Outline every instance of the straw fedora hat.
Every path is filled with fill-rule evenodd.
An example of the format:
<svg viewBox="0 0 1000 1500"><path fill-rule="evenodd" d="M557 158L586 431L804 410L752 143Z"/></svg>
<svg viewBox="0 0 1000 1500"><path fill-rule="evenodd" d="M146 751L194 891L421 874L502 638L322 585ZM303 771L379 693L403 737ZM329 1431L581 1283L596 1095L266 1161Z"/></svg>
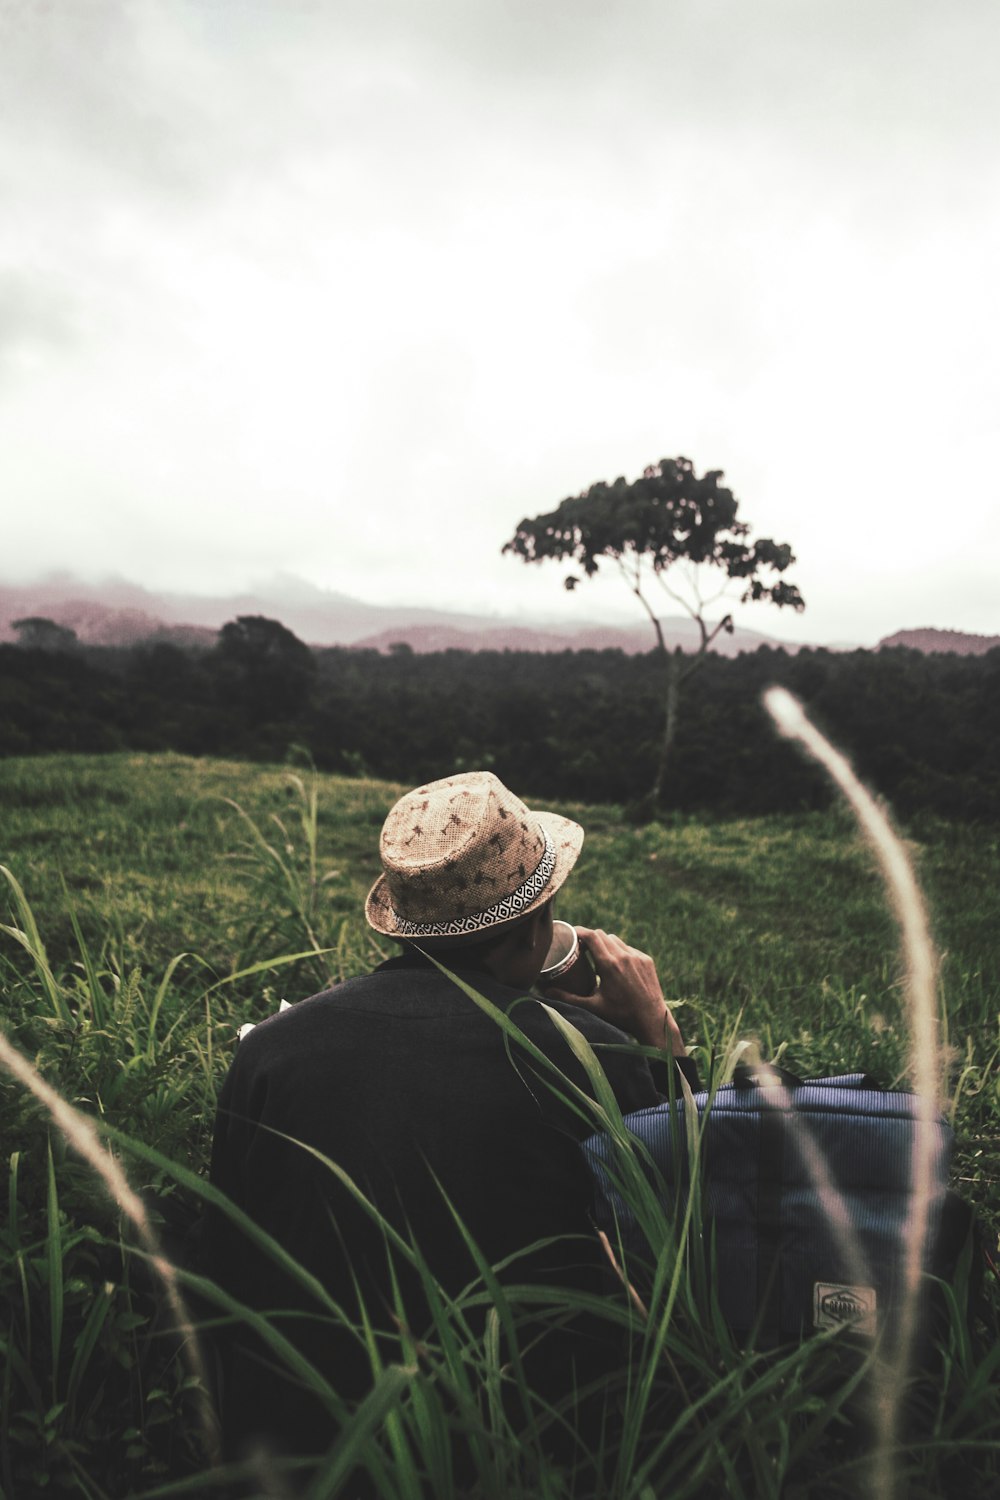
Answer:
<svg viewBox="0 0 1000 1500"><path fill-rule="evenodd" d="M549 900L561 886L578 858L584 831L577 823L553 813L531 811L490 772L460 773L420 787L402 797L391 810L381 831L380 852L384 872L369 892L365 912L368 923L381 935L408 939L455 939L485 933L526 915Z"/></svg>

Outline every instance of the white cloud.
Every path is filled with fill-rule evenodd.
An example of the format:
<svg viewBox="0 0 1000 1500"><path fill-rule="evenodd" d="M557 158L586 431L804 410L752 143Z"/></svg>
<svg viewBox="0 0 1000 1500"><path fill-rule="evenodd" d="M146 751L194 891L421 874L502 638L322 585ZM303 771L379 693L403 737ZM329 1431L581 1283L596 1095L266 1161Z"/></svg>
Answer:
<svg viewBox="0 0 1000 1500"><path fill-rule="evenodd" d="M102 565L156 586L233 587L277 568L368 597L614 610L612 585L562 598L557 576L495 556L516 522L590 483L678 453L723 469L756 530L792 542L809 611L798 620L758 608L745 624L810 639L878 636L933 603L937 623L1000 631L995 600L976 580L1000 543L991 434L996 410L997 115L990 63L1000 19L992 5L761 4L632 2L622 6L290 4L94 0L66 15L7 7L0 67L21 128L0 145L0 190L15 209L0 226L0 486L13 501L0 571Z"/></svg>

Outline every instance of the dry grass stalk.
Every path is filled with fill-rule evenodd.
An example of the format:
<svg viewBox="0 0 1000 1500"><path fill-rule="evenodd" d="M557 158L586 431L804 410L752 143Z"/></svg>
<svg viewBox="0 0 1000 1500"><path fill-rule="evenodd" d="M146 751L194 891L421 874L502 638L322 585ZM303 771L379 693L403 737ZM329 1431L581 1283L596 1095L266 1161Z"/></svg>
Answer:
<svg viewBox="0 0 1000 1500"><path fill-rule="evenodd" d="M614 1252L607 1234L602 1230L597 1230L598 1238L605 1254L615 1274L627 1292L630 1300L644 1321L648 1321L649 1313L647 1308L633 1285L628 1279Z"/></svg>
<svg viewBox="0 0 1000 1500"><path fill-rule="evenodd" d="M175 1267L165 1255L142 1200L133 1190L120 1165L102 1143L90 1119L65 1101L45 1080L28 1060L0 1032L0 1065L39 1100L69 1144L98 1174L112 1198L132 1223L154 1270L159 1277L181 1341L182 1352L191 1374L197 1379L200 1417L209 1463L217 1464L221 1456L218 1420L209 1395L210 1386L195 1327L181 1290Z"/></svg>
<svg viewBox="0 0 1000 1500"><path fill-rule="evenodd" d="M873 1490L880 1500L891 1500L896 1488L891 1456L896 1437L899 1411L913 1350L920 1277L924 1266L931 1207L935 1196L934 1174L936 1157L935 1124L940 1112L940 1065L936 995L936 963L924 902L906 851L880 807L859 781L849 763L809 721L797 700L783 688L770 688L764 695L765 704L782 735L795 739L824 767L848 802L876 856L901 930L911 1039L910 1072L918 1103L911 1170L911 1213L903 1260L903 1292L896 1343L882 1367L884 1377L876 1394L879 1439L873 1469Z"/></svg>

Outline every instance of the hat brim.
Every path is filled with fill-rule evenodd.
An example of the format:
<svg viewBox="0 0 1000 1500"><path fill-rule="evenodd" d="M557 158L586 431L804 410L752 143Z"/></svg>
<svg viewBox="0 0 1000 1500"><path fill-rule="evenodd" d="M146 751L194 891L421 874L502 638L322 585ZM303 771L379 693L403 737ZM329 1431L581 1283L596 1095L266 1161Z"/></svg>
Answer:
<svg viewBox="0 0 1000 1500"><path fill-rule="evenodd" d="M584 840L584 830L578 823L554 813L532 811L531 815L551 839L555 852L555 865L549 881L533 900L519 911L515 917L500 921L491 918L488 910L482 914L481 926L474 917L465 919L465 932L460 936L442 936L429 925L425 934L414 930L412 924L407 924L405 933L392 906L386 876L380 876L367 896L364 915L369 925L381 935L407 941L445 943L449 946L503 931L550 901L563 884L577 861ZM443 912L441 920L448 920Z"/></svg>

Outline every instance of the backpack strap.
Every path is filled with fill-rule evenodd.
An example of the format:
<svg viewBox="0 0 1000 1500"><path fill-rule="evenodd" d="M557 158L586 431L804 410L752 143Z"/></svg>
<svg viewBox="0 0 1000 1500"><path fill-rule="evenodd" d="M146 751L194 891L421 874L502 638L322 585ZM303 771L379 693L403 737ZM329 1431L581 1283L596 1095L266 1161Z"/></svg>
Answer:
<svg viewBox="0 0 1000 1500"><path fill-rule="evenodd" d="M756 1065L737 1064L733 1076L733 1084L739 1088L748 1088L756 1086L766 1087L778 1084L790 1090L801 1087L803 1082L797 1075L777 1064L762 1062Z"/></svg>
<svg viewBox="0 0 1000 1500"><path fill-rule="evenodd" d="M738 1088L767 1087L779 1084L791 1092L803 1086L816 1087L853 1088L860 1091L885 1092L884 1086L869 1074L862 1072L804 1080L792 1071L774 1063L762 1062L756 1065L738 1064L734 1071L732 1083Z"/></svg>

